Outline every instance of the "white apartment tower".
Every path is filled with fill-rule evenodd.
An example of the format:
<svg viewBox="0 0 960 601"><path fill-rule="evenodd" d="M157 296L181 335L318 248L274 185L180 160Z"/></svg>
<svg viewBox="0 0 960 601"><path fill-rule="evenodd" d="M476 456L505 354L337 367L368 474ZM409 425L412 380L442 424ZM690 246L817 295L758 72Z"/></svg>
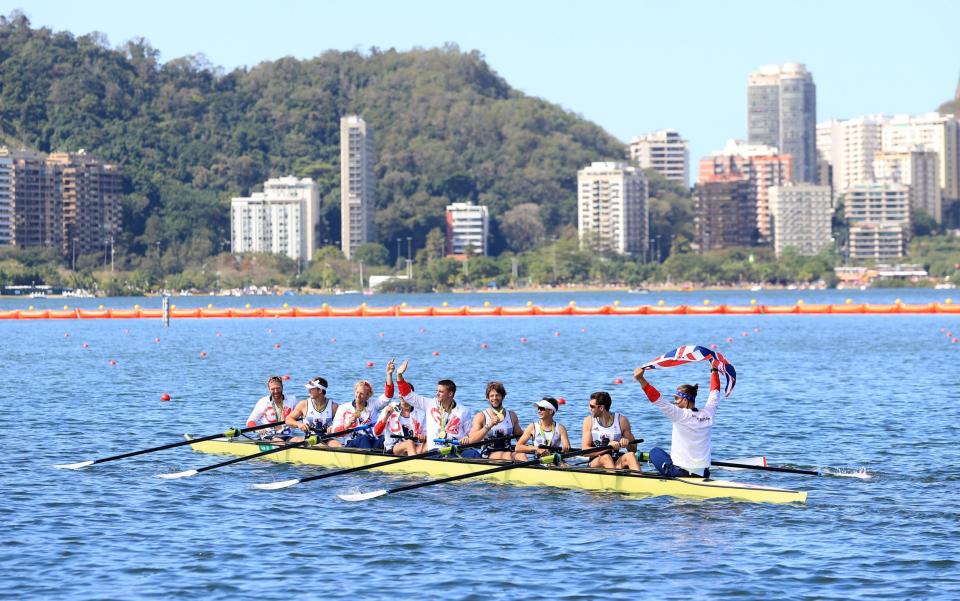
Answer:
<svg viewBox="0 0 960 601"><path fill-rule="evenodd" d="M939 157L936 152L921 150L905 150L903 151L883 151L876 153L874 160L874 172L878 181L888 181L901 183L910 186L910 204L913 209L924 211L938 223L942 223L942 199L939 174Z"/></svg>
<svg viewBox="0 0 960 601"><path fill-rule="evenodd" d="M938 168L942 198L956 200L960 199L960 125L955 117L942 116L935 113L921 116L897 115L884 124L882 132L882 147L884 151L904 151L918 148L937 153L939 158Z"/></svg>
<svg viewBox="0 0 960 601"><path fill-rule="evenodd" d="M910 187L904 184L889 182L852 184L844 194L844 212L849 225L848 253L851 259L863 259L879 261L900 259L904 254L910 231Z"/></svg>
<svg viewBox="0 0 960 601"><path fill-rule="evenodd" d="M298 261L311 260L315 251L316 229L319 219L319 191L312 179L289 176L269 180L264 183L264 191L254 193L249 197L236 197L231 200L231 248L233 253L256 252L282 254Z"/></svg>
<svg viewBox="0 0 960 601"><path fill-rule="evenodd" d="M489 216L487 207L470 203L454 203L446 207L446 252L447 256L461 257L466 256L469 247L471 254L487 256L488 250Z"/></svg>
<svg viewBox="0 0 960 601"><path fill-rule="evenodd" d="M796 184L794 185L773 186L768 189L769 207L772 224L774 248L776 256L780 257L785 249L792 247L801 255L813 256L817 254L832 243L831 222L833 213L832 192L831 187L809 184Z"/></svg>
<svg viewBox="0 0 960 601"><path fill-rule="evenodd" d="M359 115L349 115L341 118L340 124L341 144L341 248L347 259L351 258L355 249L376 239L375 216L375 186L373 171L375 161L373 135L372 130Z"/></svg>
<svg viewBox="0 0 960 601"><path fill-rule="evenodd" d="M640 170L619 162L595 162L578 172L578 231L581 248L625 254L641 255L647 247L648 231L648 187L646 179Z"/></svg>
<svg viewBox="0 0 960 601"><path fill-rule="evenodd" d="M792 157L794 182L817 182L818 176L816 141L816 88L811 74L803 64L790 63L782 65L766 65L751 73L748 80L748 97L747 118L748 142L776 147L781 154L787 154Z"/></svg>
<svg viewBox="0 0 960 601"><path fill-rule="evenodd" d="M833 179L832 183L836 194L841 194L852 184L874 181L874 155L881 151L883 122L887 119L881 115L872 115L845 120L833 120L818 124L816 130L818 154L832 166Z"/></svg>
<svg viewBox="0 0 960 601"><path fill-rule="evenodd" d="M687 141L683 139L677 131L671 129L667 129L634 137L629 146L631 159L637 162L640 167L646 169L653 169L662 175L669 181L680 183L685 186L689 186L689 153Z"/></svg>

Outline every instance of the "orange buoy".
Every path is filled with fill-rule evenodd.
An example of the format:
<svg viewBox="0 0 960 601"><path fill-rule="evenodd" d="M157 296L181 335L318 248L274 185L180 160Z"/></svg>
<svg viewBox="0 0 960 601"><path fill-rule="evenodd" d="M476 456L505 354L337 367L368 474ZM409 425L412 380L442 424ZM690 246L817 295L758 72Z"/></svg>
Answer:
<svg viewBox="0 0 960 601"><path fill-rule="evenodd" d="M171 399L170 395L167 393L163 393L160 398L161 398L161 401L170 401Z"/></svg>
<svg viewBox="0 0 960 601"><path fill-rule="evenodd" d="M558 404L561 405L566 404L566 399L562 397L558 397L557 400Z"/></svg>

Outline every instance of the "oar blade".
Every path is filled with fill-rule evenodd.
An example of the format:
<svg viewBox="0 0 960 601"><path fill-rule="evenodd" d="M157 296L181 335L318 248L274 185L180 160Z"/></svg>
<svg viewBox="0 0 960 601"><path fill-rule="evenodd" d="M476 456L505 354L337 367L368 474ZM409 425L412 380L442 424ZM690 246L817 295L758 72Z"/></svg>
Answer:
<svg viewBox="0 0 960 601"><path fill-rule="evenodd" d="M289 480L266 483L257 483L252 485L253 489L266 490L277 490L293 486L300 483L300 479L293 479Z"/></svg>
<svg viewBox="0 0 960 601"><path fill-rule="evenodd" d="M388 494L388 491L384 489L363 493L359 492L355 493L341 494L337 495L340 499L351 502L364 501L379 497Z"/></svg>
<svg viewBox="0 0 960 601"><path fill-rule="evenodd" d="M200 472L196 470L187 470L182 472L159 474L158 476L159 478L168 479L175 479L193 476Z"/></svg>
<svg viewBox="0 0 960 601"><path fill-rule="evenodd" d="M62 469L79 470L94 464L96 462L92 460L84 461L83 462L67 464L54 464L53 467L55 468Z"/></svg>

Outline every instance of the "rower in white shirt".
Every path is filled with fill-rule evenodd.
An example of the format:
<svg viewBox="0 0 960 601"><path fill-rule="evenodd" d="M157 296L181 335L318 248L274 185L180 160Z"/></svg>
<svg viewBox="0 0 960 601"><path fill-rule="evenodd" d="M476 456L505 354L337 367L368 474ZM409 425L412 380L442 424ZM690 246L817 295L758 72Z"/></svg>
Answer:
<svg viewBox="0 0 960 601"><path fill-rule="evenodd" d="M634 370L634 377L642 387L648 398L673 424L670 454L659 448L652 448L649 454L649 460L662 475L674 477L693 476L708 478L710 474L709 468L712 458L712 429L720 397L720 382L718 369L715 365L711 368L710 379L710 392L705 406L701 409L696 408L697 385L686 384L679 386L673 396L674 402L667 401L645 378L645 368L639 367Z"/></svg>
<svg viewBox="0 0 960 601"><path fill-rule="evenodd" d="M424 452L443 446L443 441L450 440L462 441L470 435L471 421L471 413L455 401L456 385L452 380L444 379L438 381L436 387L436 395L432 398L415 394L412 385L403 378L409 363L406 359L397 370L397 383L401 399L424 414L424 420L426 440L424 446ZM461 457L480 458L480 452L476 449L470 448L461 451Z"/></svg>
<svg viewBox="0 0 960 601"><path fill-rule="evenodd" d="M259 399L248 418L246 426L250 427L277 422L283 422L286 416L297 404L296 398L292 395L284 395L282 379L278 376L271 376L267 383L269 394ZM258 432L260 438L264 440L283 441L290 439L293 434L290 428L282 424L272 428L263 429Z"/></svg>
<svg viewBox="0 0 960 601"><path fill-rule="evenodd" d="M369 449L383 449L383 438L376 436L373 432L373 427L380 412L390 402L393 395L392 386L385 387L385 393L372 400L372 385L367 380L360 380L354 386L354 402L340 405L335 415L330 432L338 432L355 428L369 424L371 428L350 433L340 438L343 446L354 448ZM392 359L388 364L388 373L392 373L393 367Z"/></svg>

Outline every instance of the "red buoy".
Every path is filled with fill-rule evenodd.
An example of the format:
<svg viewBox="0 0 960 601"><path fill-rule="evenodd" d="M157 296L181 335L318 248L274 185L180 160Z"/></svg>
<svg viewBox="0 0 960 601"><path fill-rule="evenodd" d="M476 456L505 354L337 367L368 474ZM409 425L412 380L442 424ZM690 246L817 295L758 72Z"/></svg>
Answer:
<svg viewBox="0 0 960 601"><path fill-rule="evenodd" d="M82 348L88 348L89 346L90 345L86 342L85 341L82 345Z"/></svg>
<svg viewBox="0 0 960 601"><path fill-rule="evenodd" d="M367 361L366 363L366 367L368 368L372 368L374 366L374 362L372 361Z"/></svg>
<svg viewBox="0 0 960 601"><path fill-rule="evenodd" d="M526 337L522 337L518 340L522 343L526 343L527 342L527 338Z"/></svg>
<svg viewBox="0 0 960 601"><path fill-rule="evenodd" d="M562 334L558 331L557 330L554 334L555 337L558 337Z"/></svg>
<svg viewBox="0 0 960 601"><path fill-rule="evenodd" d="M749 335L749 333L745 331L742 334L743 337L748 337Z"/></svg>
<svg viewBox="0 0 960 601"><path fill-rule="evenodd" d="M717 350L718 346L716 343L714 343L710 345L710 348L715 350L716 348Z"/></svg>
<svg viewBox="0 0 960 601"><path fill-rule="evenodd" d="M438 351L433 351L432 354L434 356L440 356L440 352Z"/></svg>
<svg viewBox="0 0 960 601"><path fill-rule="evenodd" d="M733 342L733 338L731 337L727 337L726 341L727 343L731 343Z"/></svg>
<svg viewBox="0 0 960 601"><path fill-rule="evenodd" d="M204 351L202 351L201 350L200 355L201 358L205 358L207 355L208 354Z"/></svg>
<svg viewBox="0 0 960 601"><path fill-rule="evenodd" d="M275 343L274 346L275 349L280 349L281 347L280 343Z"/></svg>
<svg viewBox="0 0 960 601"><path fill-rule="evenodd" d="M66 338L70 337L70 335L67 331L66 333L65 331L64 336Z"/></svg>
<svg viewBox="0 0 960 601"><path fill-rule="evenodd" d="M486 349L488 348L488 344L486 343L481 343L480 348L482 349Z"/></svg>
<svg viewBox="0 0 960 601"><path fill-rule="evenodd" d="M118 363L116 362L118 361L110 359L109 364L112 366L114 366Z"/></svg>
<svg viewBox="0 0 960 601"><path fill-rule="evenodd" d="M287 374L285 374L282 376L282 380L285 381L289 381L291 378L291 376Z"/></svg>
<svg viewBox="0 0 960 601"><path fill-rule="evenodd" d="M335 343L336 342L336 338L334 337L333 336L330 340L331 343Z"/></svg>
<svg viewBox="0 0 960 601"><path fill-rule="evenodd" d="M623 382L622 378L616 377L618 378L615 378L613 383L616 385L622 385L623 383Z"/></svg>
<svg viewBox="0 0 960 601"><path fill-rule="evenodd" d="M163 393L160 398L161 398L161 401L170 401L171 399L170 395L167 393Z"/></svg>
<svg viewBox="0 0 960 601"><path fill-rule="evenodd" d="M557 400L557 401L559 405L563 405L566 404L566 399L562 397L558 397Z"/></svg>
<svg viewBox="0 0 960 601"><path fill-rule="evenodd" d="M381 331L381 332L378 333L379 338L380 337L384 337L385 335L385 333Z"/></svg>

